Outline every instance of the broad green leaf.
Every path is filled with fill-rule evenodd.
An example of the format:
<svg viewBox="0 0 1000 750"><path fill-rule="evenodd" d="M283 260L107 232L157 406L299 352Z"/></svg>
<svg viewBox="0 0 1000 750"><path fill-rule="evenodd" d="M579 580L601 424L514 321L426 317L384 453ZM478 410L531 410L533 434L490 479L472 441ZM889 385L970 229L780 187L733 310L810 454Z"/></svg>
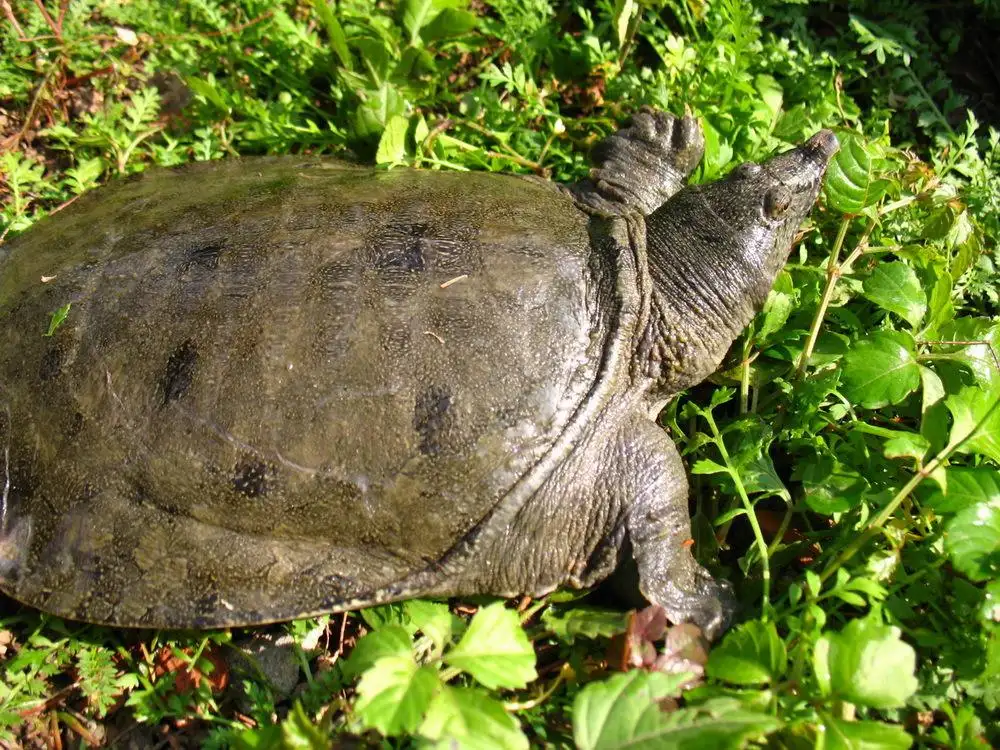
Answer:
<svg viewBox="0 0 1000 750"><path fill-rule="evenodd" d="M912 328L917 329L927 310L927 297L913 268L901 261L879 264L863 282L863 292L866 297L885 309L897 314L909 323Z"/></svg>
<svg viewBox="0 0 1000 750"><path fill-rule="evenodd" d="M592 638L602 637L609 638L626 631L627 618L624 612L584 606L574 606L573 608L557 609L550 607L542 614L541 621L558 639L567 643L573 643L577 637Z"/></svg>
<svg viewBox="0 0 1000 750"><path fill-rule="evenodd" d="M852 620L840 633L826 633L817 641L814 652L814 668L818 682L824 694L854 703L875 708L892 708L902 706L919 686L914 676L916 656L912 647L900 639L900 629L864 619Z"/></svg>
<svg viewBox="0 0 1000 750"><path fill-rule="evenodd" d="M825 730L825 739L824 750L905 750L912 745L912 737L902 727L874 721L849 721L824 714L822 718L822 725Z"/></svg>
<svg viewBox="0 0 1000 750"><path fill-rule="evenodd" d="M443 649L450 641L457 624L461 626L461 620L453 615L446 604L417 599L404 602L404 607L411 621L415 627L429 637L438 649Z"/></svg>
<svg viewBox="0 0 1000 750"><path fill-rule="evenodd" d="M944 398L946 393L944 385L940 377L933 369L920 365L920 375L922 388L920 433L927 439L935 451L940 450L947 442L949 423Z"/></svg>
<svg viewBox="0 0 1000 750"><path fill-rule="evenodd" d="M920 386L920 372L915 356L915 349L912 337L904 332L888 331L877 331L855 342L844 358L842 383L845 396L853 402L872 409L901 402Z"/></svg>
<svg viewBox="0 0 1000 750"><path fill-rule="evenodd" d="M432 21L421 29L420 36L426 42L461 36L475 28L478 24L479 19L475 14L465 10L446 8L435 16Z"/></svg>
<svg viewBox="0 0 1000 750"><path fill-rule="evenodd" d="M457 645L445 654L444 658L447 663L466 672L487 688L522 688L536 678L534 650L521 625L516 612L506 609L501 601L480 609L473 617L466 632Z"/></svg>
<svg viewBox="0 0 1000 750"><path fill-rule="evenodd" d="M458 688L444 685L434 698L419 729L419 735L435 741L446 740L445 747L455 746L463 748L489 750L496 748L502 750L525 750L530 746L515 717L506 712L503 705L483 691L472 688Z"/></svg>
<svg viewBox="0 0 1000 750"><path fill-rule="evenodd" d="M403 26L409 34L409 44L416 47L420 42L420 30L437 13L434 0L404 0L401 6Z"/></svg>
<svg viewBox="0 0 1000 750"><path fill-rule="evenodd" d="M376 163L380 165L390 165L404 161L406 154L406 135L408 127L408 119L400 115L394 115L389 119L381 136L376 154Z"/></svg>
<svg viewBox="0 0 1000 750"><path fill-rule="evenodd" d="M331 45L342 66L348 70L353 70L353 62L347 44L345 33L330 4L332 0L313 0L312 4L330 40Z"/></svg>
<svg viewBox="0 0 1000 750"><path fill-rule="evenodd" d="M774 682L784 674L787 666L787 656L786 649L773 624L752 620L741 625L728 633L722 642L711 651L706 671L710 677L737 685L760 685Z"/></svg>
<svg viewBox="0 0 1000 750"><path fill-rule="evenodd" d="M362 637L355 645L344 667L345 674L349 676L363 673L380 659L388 656L407 657L412 654L412 639L407 630L401 625L387 625L379 628Z"/></svg>
<svg viewBox="0 0 1000 750"><path fill-rule="evenodd" d="M905 458L922 459L927 453L930 448L930 443L927 438L917 433L901 431L894 431L894 436L886 440L883 446L883 455L887 458Z"/></svg>
<svg viewBox="0 0 1000 750"><path fill-rule="evenodd" d="M1000 387L1000 324L984 318L960 318L942 326L933 350L936 359L943 359L960 364L971 372L980 386L985 388ZM963 342L951 345L946 342Z"/></svg>
<svg viewBox="0 0 1000 750"><path fill-rule="evenodd" d="M376 729L385 735L411 734L417 729L435 694L441 687L438 671L431 666L417 666L411 654L405 656L390 656L382 657L364 672L357 686L358 699L355 705L355 711L366 727Z"/></svg>
<svg viewBox="0 0 1000 750"><path fill-rule="evenodd" d="M996 405L1000 397L1000 387L987 391L975 386L968 386L945 399L945 403L952 415L953 421L950 442L954 443L964 439L956 450L961 453L985 455L1000 464L1000 406Z"/></svg>
<svg viewBox="0 0 1000 750"><path fill-rule="evenodd" d="M825 189L828 205L844 214L859 214L867 207L876 204L884 194L888 184L885 180L878 179L879 173L886 168L882 148L871 142L866 142L852 133L838 132L841 148L833 158L826 172Z"/></svg>
<svg viewBox="0 0 1000 750"><path fill-rule="evenodd" d="M803 465L799 473L805 492L805 501L809 508L818 513L829 514L844 512L859 505L865 493L869 488L869 483L857 470L832 458L828 455L820 455L814 460Z"/></svg>
<svg viewBox="0 0 1000 750"><path fill-rule="evenodd" d="M1000 498L994 498L988 501L976 503L957 512L954 518L949 521L945 528L945 548L956 568L974 581L984 581L1000 577ZM949 493L951 490L952 478L949 477Z"/></svg>
<svg viewBox="0 0 1000 750"><path fill-rule="evenodd" d="M606 681L587 685L576 697L573 707L573 727L575 744L582 750L613 750L629 748L655 748L659 750L685 750L743 748L748 738L764 735L778 728L781 723L769 715L751 713L740 709L737 702L726 702L727 711L683 709L670 713L661 710L657 702L661 698L679 695L679 686L686 676L636 670L615 676Z"/></svg>
<svg viewBox="0 0 1000 750"><path fill-rule="evenodd" d="M380 136L389 121L395 116L401 116L405 112L406 104L405 100L393 86L384 83L379 89L367 93L363 102L359 104L354 114L353 123L353 129L356 137L363 140L374 140L374 136Z"/></svg>
<svg viewBox="0 0 1000 750"><path fill-rule="evenodd" d="M1000 473L992 468L980 467L976 468L950 467L948 470L947 491L935 491L927 500L928 505L940 513L955 513L978 503L1000 503Z"/></svg>
<svg viewBox="0 0 1000 750"><path fill-rule="evenodd" d="M928 302L928 310L926 324L919 337L925 340L932 340L938 338L940 329L954 318L954 306L952 300L952 292L953 286L951 276L945 271L937 274L930 292Z"/></svg>

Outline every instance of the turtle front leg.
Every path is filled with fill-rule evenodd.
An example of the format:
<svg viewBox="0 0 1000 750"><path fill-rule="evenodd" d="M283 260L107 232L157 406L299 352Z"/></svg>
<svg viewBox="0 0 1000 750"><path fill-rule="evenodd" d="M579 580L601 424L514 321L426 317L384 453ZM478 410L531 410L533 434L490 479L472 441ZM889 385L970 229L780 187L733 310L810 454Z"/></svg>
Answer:
<svg viewBox="0 0 1000 750"><path fill-rule="evenodd" d="M717 637L728 625L735 610L735 602L729 582L718 582L694 560L690 548L691 531L688 507L688 485L682 462L674 444L663 431L644 417L638 417L623 429L620 450L624 460L623 466L639 480L636 495L625 509L626 528L639 573L641 593L652 603L662 606L672 622L693 622L701 627L710 639Z"/></svg>
<svg viewBox="0 0 1000 750"><path fill-rule="evenodd" d="M638 210L644 215L649 215L680 190L701 159L704 151L704 137L696 120L689 113L680 119L671 114L649 108L644 108L632 118L631 123L597 144L591 155L594 166L589 180L583 182L574 189L578 197L592 207L613 212L626 208Z"/></svg>

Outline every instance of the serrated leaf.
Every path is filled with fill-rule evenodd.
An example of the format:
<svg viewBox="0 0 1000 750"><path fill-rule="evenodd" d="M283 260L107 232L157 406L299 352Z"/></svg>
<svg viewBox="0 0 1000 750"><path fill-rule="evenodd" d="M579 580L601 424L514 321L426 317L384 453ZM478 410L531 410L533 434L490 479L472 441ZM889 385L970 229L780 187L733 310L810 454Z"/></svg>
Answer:
<svg viewBox="0 0 1000 750"><path fill-rule="evenodd" d="M988 501L976 503L957 512L954 518L949 521L945 528L945 546L954 567L974 581L984 581L1000 577L1000 499L993 499Z"/></svg>
<svg viewBox="0 0 1000 750"><path fill-rule="evenodd" d="M868 620L858 619L852 621L839 633L825 633L817 642L814 652L814 667L819 685L824 693L854 703L875 708L892 708L904 705L907 698L917 690L918 682L914 675L916 655L912 647L900 639L900 629Z"/></svg>
<svg viewBox="0 0 1000 750"><path fill-rule="evenodd" d="M272 729L276 732L272 734L265 734L257 738L259 742L255 746L263 748L276 746L276 740L280 741L280 746L288 750L323 750L329 747L329 737L310 718L301 702L296 701L285 720L281 722L280 727L264 727L265 730Z"/></svg>
<svg viewBox="0 0 1000 750"><path fill-rule="evenodd" d="M855 342L844 358L842 384L846 396L853 402L872 409L899 403L920 386L920 372L915 356L913 339L908 333L896 331L877 331Z"/></svg>
<svg viewBox="0 0 1000 750"><path fill-rule="evenodd" d="M948 476L946 492L936 491L927 500L927 504L939 513L955 513L978 503L1000 503L1000 473L991 468L950 467L947 471Z"/></svg>
<svg viewBox="0 0 1000 750"><path fill-rule="evenodd" d="M412 639L407 630L401 625L388 625L379 628L362 637L355 645L348 659L343 668L346 675L350 676L362 673L375 664L379 659L392 656L399 657L408 657L412 652Z"/></svg>
<svg viewBox="0 0 1000 750"><path fill-rule="evenodd" d="M358 699L354 710L366 727L373 728L388 736L413 733L417 729L435 694L441 686L438 671L431 666L417 666L411 654L405 656L390 656L382 657L363 673L357 687Z"/></svg>
<svg viewBox="0 0 1000 750"><path fill-rule="evenodd" d="M504 706L483 691L471 688L457 688L445 685L435 696L419 729L419 735L435 741L446 740L448 744L463 748L489 750L496 748L503 750L525 750L530 746L516 719L504 710Z"/></svg>
<svg viewBox="0 0 1000 750"><path fill-rule="evenodd" d="M404 608L410 620L416 628L430 638L438 649L442 649L450 642L457 621L462 622L453 615L446 604L417 599L404 602Z"/></svg>
<svg viewBox="0 0 1000 750"><path fill-rule="evenodd" d="M822 718L822 725L825 731L824 750L905 750L912 745L912 737L901 727L874 721L848 721L825 715Z"/></svg>
<svg viewBox="0 0 1000 750"><path fill-rule="evenodd" d="M577 606L568 609L557 609L550 607L542 615L541 620L543 625L550 630L561 641L572 644L577 637L592 638L602 637L609 638L626 631L628 617L620 611L583 606Z"/></svg>
<svg viewBox="0 0 1000 750"><path fill-rule="evenodd" d="M778 634L773 623L765 623L758 621L750 621L729 632L721 643L711 651L706 671L710 677L737 685L762 685L776 681L785 672L787 665L787 654L785 646Z"/></svg>
<svg viewBox="0 0 1000 750"><path fill-rule="evenodd" d="M457 645L445 654L444 659L447 663L468 673L481 684L488 688L522 688L536 678L534 650L523 629L516 613L505 608L502 602L497 602L480 609L473 617L466 632Z"/></svg>
<svg viewBox="0 0 1000 750"><path fill-rule="evenodd" d="M915 272L911 266L901 261L879 264L863 282L863 292L866 297L885 309L900 316L916 329L922 321L927 309L927 300L926 295Z"/></svg>
<svg viewBox="0 0 1000 750"><path fill-rule="evenodd" d="M961 453L985 455L1000 464L1000 406L996 405L1000 397L1000 386L990 391L986 391L976 386L968 386L946 398L945 403L953 418L950 442L954 444L964 439L956 450Z"/></svg>
<svg viewBox="0 0 1000 750"><path fill-rule="evenodd" d="M723 704L730 710L713 710L684 709L670 713L662 711L657 703L660 698L679 695L679 687L685 676L635 670L615 676L604 682L588 684L576 697L573 707L573 728L575 744L582 750L615 750L627 748L656 748L660 750L696 750L700 748L742 748L749 738L770 733L781 725L771 716L743 711L736 702Z"/></svg>
<svg viewBox="0 0 1000 750"><path fill-rule="evenodd" d="M828 205L844 214L859 214L866 208L878 202L884 194L888 186L886 180L878 179L878 175L885 167L881 148L874 144L866 142L852 133L838 132L841 148L831 161L826 173L825 182L825 191Z"/></svg>

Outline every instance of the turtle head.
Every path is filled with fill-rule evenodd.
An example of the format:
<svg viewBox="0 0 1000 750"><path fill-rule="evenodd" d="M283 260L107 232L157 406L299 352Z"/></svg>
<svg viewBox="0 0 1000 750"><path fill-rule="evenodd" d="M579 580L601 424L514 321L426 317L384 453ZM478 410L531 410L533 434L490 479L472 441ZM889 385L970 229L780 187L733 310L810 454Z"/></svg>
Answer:
<svg viewBox="0 0 1000 750"><path fill-rule="evenodd" d="M704 210L721 222L723 248L730 253L734 265L742 265L752 281L758 281L754 289L746 289L756 306L763 304L777 274L786 262L796 233L816 201L827 165L840 146L836 137L830 130L823 130L798 147L760 164L749 162L734 169L727 178L698 190L705 205Z"/></svg>
<svg viewBox="0 0 1000 750"><path fill-rule="evenodd" d="M654 380L660 381L657 391L671 393L702 379L715 370L730 345L761 307L791 249L797 231L816 201L827 165L840 146L833 132L824 129L800 146L760 164L746 163L733 170L727 177L712 184L686 187L646 218L648 264L653 283L653 304L659 314L652 316L640 355L648 358Z"/></svg>

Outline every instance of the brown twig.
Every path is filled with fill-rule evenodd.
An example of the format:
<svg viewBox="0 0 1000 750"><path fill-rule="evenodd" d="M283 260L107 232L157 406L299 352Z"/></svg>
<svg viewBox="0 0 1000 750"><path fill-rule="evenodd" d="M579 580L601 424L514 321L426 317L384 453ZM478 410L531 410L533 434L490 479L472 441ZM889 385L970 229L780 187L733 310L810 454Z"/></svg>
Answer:
<svg viewBox="0 0 1000 750"><path fill-rule="evenodd" d="M18 22L11 6L9 0L0 0L0 8L2 8L4 16L5 16L17 33L19 40L23 42L26 41L23 30Z"/></svg>
<svg viewBox="0 0 1000 750"><path fill-rule="evenodd" d="M61 41L62 39L62 30L61 25L62 17L61 15L58 23L53 19L51 15L45 7L42 0L34 0L35 4L38 8L46 22L52 30L57 39Z"/></svg>

